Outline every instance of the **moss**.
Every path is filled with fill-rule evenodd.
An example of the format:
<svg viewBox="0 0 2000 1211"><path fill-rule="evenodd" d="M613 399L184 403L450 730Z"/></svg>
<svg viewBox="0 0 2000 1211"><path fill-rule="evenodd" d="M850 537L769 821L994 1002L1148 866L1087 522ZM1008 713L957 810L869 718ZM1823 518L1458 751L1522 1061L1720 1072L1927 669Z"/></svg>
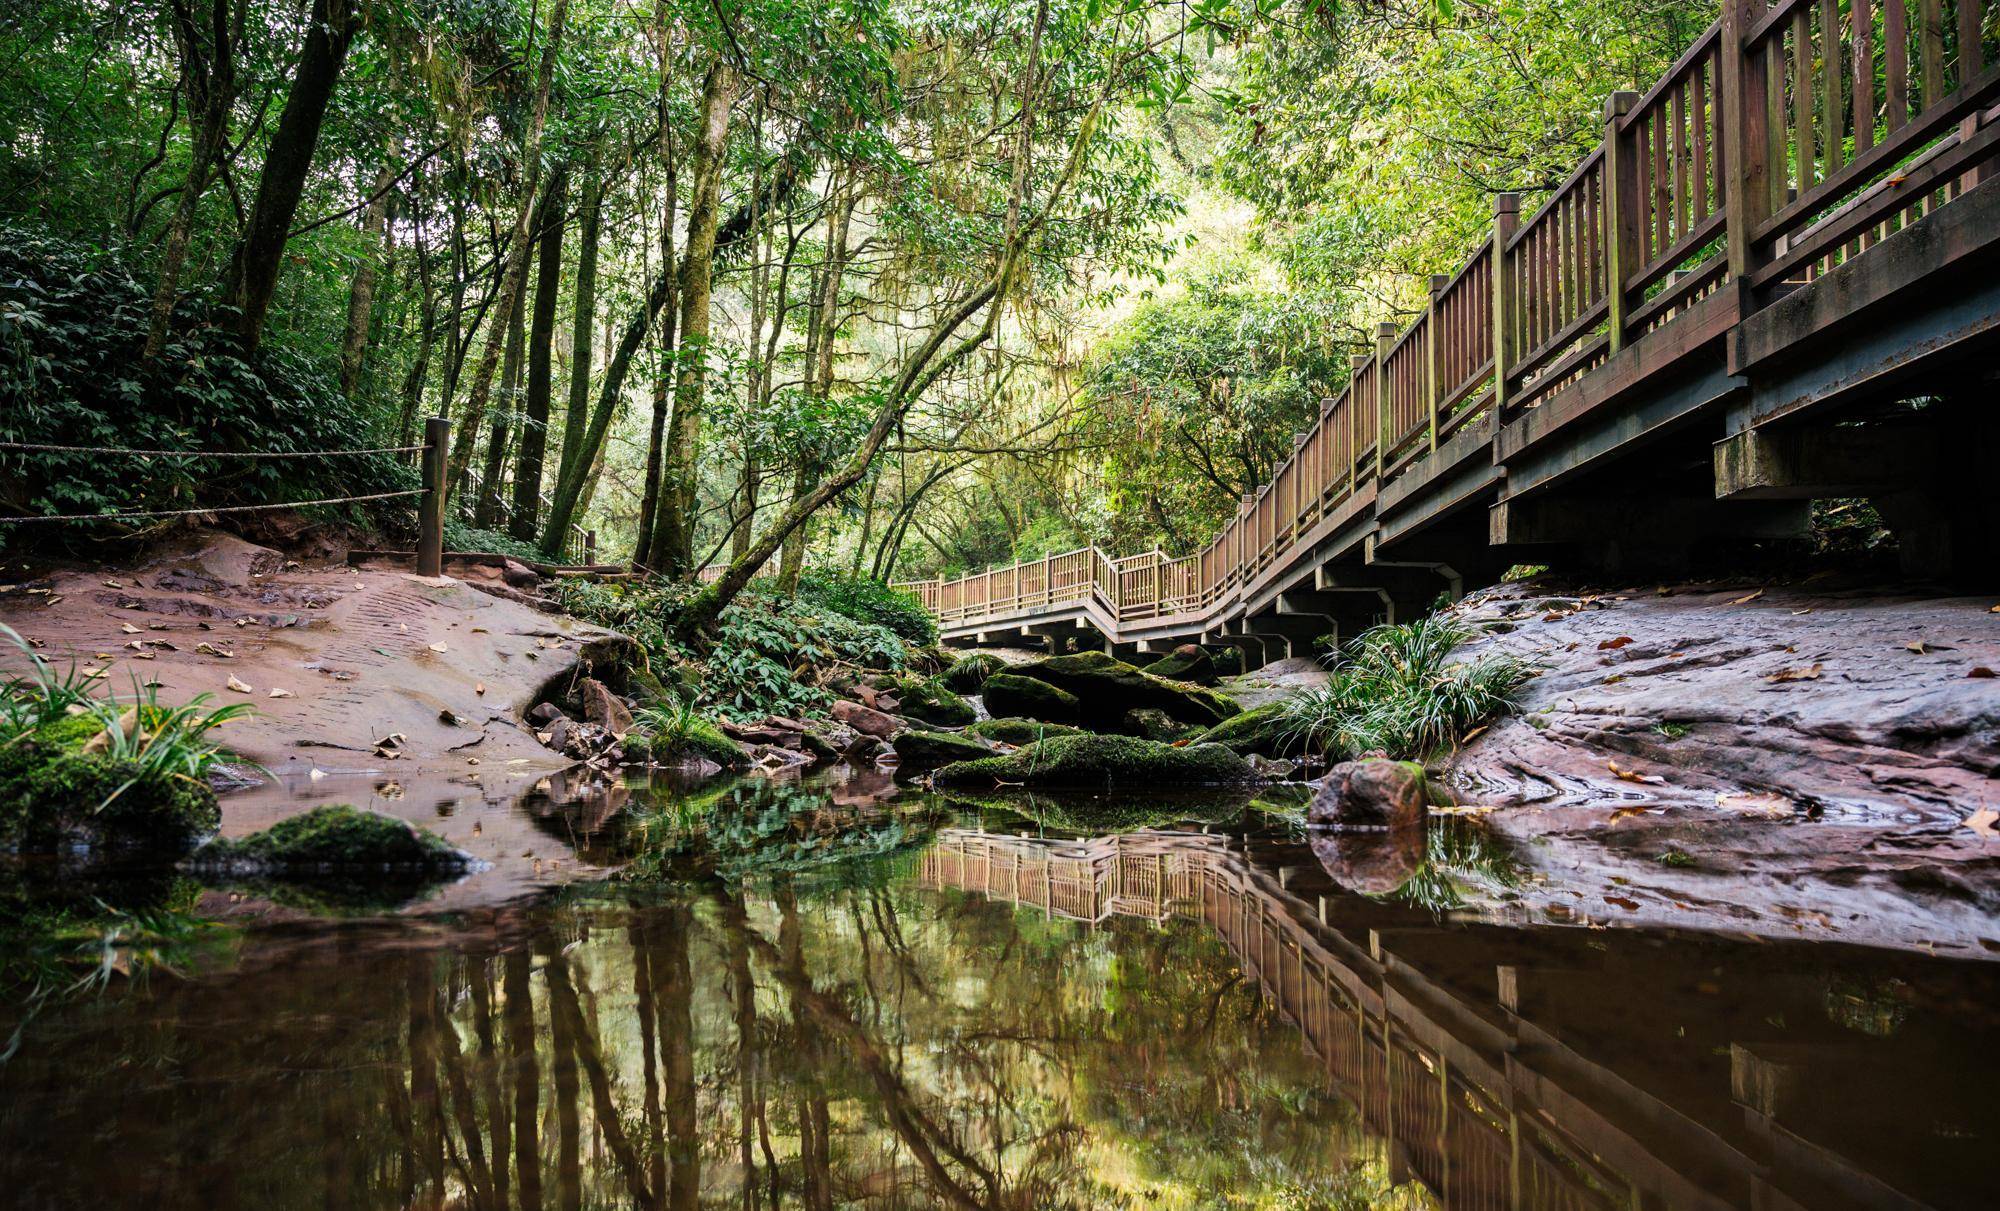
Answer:
<svg viewBox="0 0 2000 1211"><path fill-rule="evenodd" d="M1304 753L1303 737L1293 732L1286 719L1283 704L1271 703L1244 711L1202 732L1195 738L1197 742L1221 744L1240 754L1257 753L1268 756L1298 756Z"/></svg>
<svg viewBox="0 0 2000 1211"><path fill-rule="evenodd" d="M979 740L956 734L914 729L908 729L898 735L893 744L898 760L896 775L899 779L908 779L952 763L981 759L991 754L992 750Z"/></svg>
<svg viewBox="0 0 2000 1211"><path fill-rule="evenodd" d="M1084 652L1042 660L1015 668L1011 673L1042 681L1075 695L1081 704L1081 722L1107 731L1121 726L1125 713L1135 708L1155 708L1184 723L1206 727L1238 713L1241 708L1225 695L1197 686L1158 677L1101 652Z"/></svg>
<svg viewBox="0 0 2000 1211"><path fill-rule="evenodd" d="M0 749L0 845L32 851L80 845L113 848L151 848L179 852L219 826L220 814L213 790L204 782L154 771L104 754L67 753L39 741L21 741Z"/></svg>
<svg viewBox="0 0 2000 1211"><path fill-rule="evenodd" d="M1153 676L1205 686L1214 685L1218 676L1215 663L1206 650L1195 644L1182 644L1162 658L1144 666L1141 670Z"/></svg>
<svg viewBox="0 0 2000 1211"><path fill-rule="evenodd" d="M890 687L899 701L898 713L906 717L941 726L961 726L975 722L977 715L971 704L948 688L938 678L922 679L910 677L896 677Z"/></svg>
<svg viewBox="0 0 2000 1211"><path fill-rule="evenodd" d="M438 837L403 820L342 805L324 805L237 840L214 840L195 855L192 865L198 869L304 872L381 869L446 873L467 870L472 859Z"/></svg>
<svg viewBox="0 0 2000 1211"><path fill-rule="evenodd" d="M966 728L966 732L986 739L1016 746L1030 744L1054 736L1083 734L1080 729L1064 725L1020 718L997 718L979 721Z"/></svg>
<svg viewBox="0 0 2000 1211"><path fill-rule="evenodd" d="M944 766L935 775L939 785L979 785L1001 782L1033 787L1140 786L1178 786L1241 783L1254 778L1247 761L1222 746L1210 745L1179 747L1127 736L1072 735L1047 739L1008 754Z"/></svg>
<svg viewBox="0 0 2000 1211"><path fill-rule="evenodd" d="M988 710L997 715L1018 717L1066 725L1075 725L1081 717L1081 703L1075 695L1043 681L1010 673L993 673L983 686L983 697Z"/></svg>
<svg viewBox="0 0 2000 1211"><path fill-rule="evenodd" d="M1164 711L1153 707L1141 707L1127 711L1122 722L1121 732L1156 741L1170 742L1187 738L1202 729L1178 721Z"/></svg>
<svg viewBox="0 0 2000 1211"><path fill-rule="evenodd" d="M948 688L962 694L977 693L991 675L1004 670L1007 666L1000 658L990 653L972 653L957 660L942 674L941 679Z"/></svg>
<svg viewBox="0 0 2000 1211"><path fill-rule="evenodd" d="M750 760L747 750L710 720L694 717L689 719L678 737L668 738L637 732L629 733L620 744L628 760L657 765L673 765L690 758L706 758L727 771L749 768Z"/></svg>
<svg viewBox="0 0 2000 1211"><path fill-rule="evenodd" d="M67 752L73 752L81 749L104 730L103 721L97 714L86 712L65 716L42 725L34 733L35 740Z"/></svg>

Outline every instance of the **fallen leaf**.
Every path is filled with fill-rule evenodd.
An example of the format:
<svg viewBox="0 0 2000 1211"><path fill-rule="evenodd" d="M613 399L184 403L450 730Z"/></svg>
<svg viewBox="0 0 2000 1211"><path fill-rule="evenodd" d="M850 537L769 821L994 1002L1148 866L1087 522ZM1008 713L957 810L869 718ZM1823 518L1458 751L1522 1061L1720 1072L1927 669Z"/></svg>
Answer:
<svg viewBox="0 0 2000 1211"><path fill-rule="evenodd" d="M195 650L197 654L205 654L227 659L233 659L234 655L233 651L222 649L204 641L197 644Z"/></svg>
<svg viewBox="0 0 2000 1211"><path fill-rule="evenodd" d="M1774 683L1817 680L1821 678L1823 669L1822 664L1816 663L1809 666L1796 667L1781 669L1767 676L1765 680Z"/></svg>
<svg viewBox="0 0 2000 1211"><path fill-rule="evenodd" d="M1996 676L1994 670L1985 666L1975 666L1967 674L1968 678L1979 679L1990 679Z"/></svg>
<svg viewBox="0 0 2000 1211"><path fill-rule="evenodd" d="M376 748L399 748L407 741L404 733L391 733L374 741Z"/></svg>
<svg viewBox="0 0 2000 1211"><path fill-rule="evenodd" d="M1965 821L1966 826L1980 836L1990 838L2000 837L2000 816L2000 812L1992 808L1981 808Z"/></svg>
<svg viewBox="0 0 2000 1211"><path fill-rule="evenodd" d="M312 768L309 773L309 778L316 781L324 778L328 776L325 772L317 768Z"/></svg>
<svg viewBox="0 0 2000 1211"><path fill-rule="evenodd" d="M281 688L274 688L269 691L267 697L272 699L285 698L290 698L294 696L290 690Z"/></svg>
<svg viewBox="0 0 2000 1211"><path fill-rule="evenodd" d="M474 684L475 694L483 696L486 691L486 688L482 682Z"/></svg>
<svg viewBox="0 0 2000 1211"><path fill-rule="evenodd" d="M1615 762L1607 761L1607 767L1611 773L1621 780L1631 782L1652 785L1664 785L1667 780L1662 776L1641 773L1635 770L1621 767Z"/></svg>
<svg viewBox="0 0 2000 1211"><path fill-rule="evenodd" d="M141 634L141 629L128 624L121 624L121 632L127 634Z"/></svg>
<svg viewBox="0 0 2000 1211"><path fill-rule="evenodd" d="M227 688L233 691L243 693L249 693L253 691L253 687L243 682L232 675L227 680Z"/></svg>
<svg viewBox="0 0 2000 1211"><path fill-rule="evenodd" d="M157 678L150 678L142 684L146 688L158 688L162 687L164 683Z"/></svg>
<svg viewBox="0 0 2000 1211"><path fill-rule="evenodd" d="M451 727L459 726L462 721L455 713L448 708L439 710L438 719L441 724Z"/></svg>
<svg viewBox="0 0 2000 1211"><path fill-rule="evenodd" d="M1801 616L1811 614L1814 610L1810 607L1792 611L1792 616Z"/></svg>
<svg viewBox="0 0 2000 1211"><path fill-rule="evenodd" d="M120 581L113 579L107 579L102 582L105 587L117 589L123 587Z"/></svg>
<svg viewBox="0 0 2000 1211"><path fill-rule="evenodd" d="M479 758L471 757L467 759L467 765L478 765L481 763Z"/></svg>
<svg viewBox="0 0 2000 1211"><path fill-rule="evenodd" d="M1937 644L1919 640L1911 642L1905 645L1906 650L1919 655L1925 655L1933 652L1957 650L1949 645Z"/></svg>
<svg viewBox="0 0 2000 1211"><path fill-rule="evenodd" d="M1607 903L1628 911L1637 911L1640 907L1639 902L1628 897L1620 896L1607 896L1603 898Z"/></svg>
<svg viewBox="0 0 2000 1211"><path fill-rule="evenodd" d="M1771 817L1787 816L1794 812L1796 805L1784 796L1772 793L1721 793L1716 798L1716 807L1734 811L1755 813Z"/></svg>
<svg viewBox="0 0 2000 1211"><path fill-rule="evenodd" d="M91 679L101 677L105 675L105 670L94 666L85 665L80 671L86 679Z"/></svg>
<svg viewBox="0 0 2000 1211"><path fill-rule="evenodd" d="M1742 597L1731 600L1728 604L1735 605L1745 605L1761 598L1765 595L1765 590L1760 589Z"/></svg>
<svg viewBox="0 0 2000 1211"><path fill-rule="evenodd" d="M1629 645L1635 641L1629 636L1620 636L1600 642L1597 650L1617 650Z"/></svg>
<svg viewBox="0 0 2000 1211"><path fill-rule="evenodd" d="M442 642L436 642L428 645L430 650L437 653L445 653L447 650L447 645Z"/></svg>

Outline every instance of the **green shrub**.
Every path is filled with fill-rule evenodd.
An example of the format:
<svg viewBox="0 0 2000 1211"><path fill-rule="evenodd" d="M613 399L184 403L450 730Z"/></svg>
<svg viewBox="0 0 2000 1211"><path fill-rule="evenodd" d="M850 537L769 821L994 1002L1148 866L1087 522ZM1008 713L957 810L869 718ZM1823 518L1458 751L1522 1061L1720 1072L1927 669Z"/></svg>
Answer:
<svg viewBox="0 0 2000 1211"><path fill-rule="evenodd" d="M856 621L884 627L915 647L935 643L938 633L936 622L915 596L871 578L841 575L830 571L809 569L800 574L796 594L799 600L836 612Z"/></svg>
<svg viewBox="0 0 2000 1211"><path fill-rule="evenodd" d="M941 679L947 687L961 694L978 693L989 676L1004 671L1007 666L1000 658L990 653L973 653L958 659L941 675Z"/></svg>
<svg viewBox="0 0 2000 1211"><path fill-rule="evenodd" d="M749 767L749 755L739 743L719 729L715 724L696 713L691 700L643 707L634 712L634 729L625 738L623 746L629 758L662 765L693 757L705 758L726 770L739 770Z"/></svg>
<svg viewBox="0 0 2000 1211"><path fill-rule="evenodd" d="M271 343L249 363L234 353L227 335L207 322L207 304L197 295L184 296L169 340L157 359L140 358L149 326L150 293L122 266L68 241L23 228L0 226L0 441L210 451L336 451L386 444L351 401L300 356ZM338 455L330 458L227 460L190 456L145 459L52 451L0 454L11 505L29 513L60 514L158 510L372 494L417 488L416 470L388 455ZM4 541L81 541L118 533L116 523L6 527ZM329 511L344 520L407 528L414 516L413 497Z"/></svg>
<svg viewBox="0 0 2000 1211"><path fill-rule="evenodd" d="M1346 757L1379 750L1395 757L1422 758L1457 741L1464 733L1506 705L1515 690L1534 673L1531 665L1517 658L1499 654L1453 661L1454 653L1472 634L1449 616L1435 615L1412 623L1377 626L1361 634L1340 653L1327 686L1298 693L1282 701L1287 738L1317 752Z"/></svg>
<svg viewBox="0 0 2000 1211"><path fill-rule="evenodd" d="M540 563L544 558L535 545L522 542L503 532L480 528L449 517L444 524L444 550L456 552L479 552L500 554L516 560Z"/></svg>

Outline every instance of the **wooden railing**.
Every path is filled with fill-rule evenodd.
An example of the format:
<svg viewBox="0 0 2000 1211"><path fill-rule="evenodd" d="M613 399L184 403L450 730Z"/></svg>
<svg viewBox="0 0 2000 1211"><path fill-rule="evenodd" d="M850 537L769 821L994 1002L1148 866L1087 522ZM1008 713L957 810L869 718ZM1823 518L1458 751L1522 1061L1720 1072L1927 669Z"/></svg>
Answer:
<svg viewBox="0 0 2000 1211"><path fill-rule="evenodd" d="M2000 0L1725 0L1722 13L1648 92L1610 97L1600 141L1524 221L1517 194L1496 198L1494 227L1454 274L1432 278L1427 304L1407 326L1380 325L1373 354L1354 358L1349 382L1295 441L1292 452L1206 548L1178 560L1154 552L1119 561L1093 547L949 580L904 583L947 622L964 622L1086 600L1121 622L1206 612L1271 565L1285 561L1312 528L1358 495L1380 489L1479 421L1507 424L1597 369L1622 348L1661 330L1728 286L1741 316L1846 262L1983 178L2000 152Z"/></svg>

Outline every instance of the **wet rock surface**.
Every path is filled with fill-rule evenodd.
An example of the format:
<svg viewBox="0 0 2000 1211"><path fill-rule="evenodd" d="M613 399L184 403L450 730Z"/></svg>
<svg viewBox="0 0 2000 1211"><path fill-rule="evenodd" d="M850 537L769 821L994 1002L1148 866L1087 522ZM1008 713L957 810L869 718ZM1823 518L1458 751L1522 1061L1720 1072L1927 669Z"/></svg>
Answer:
<svg viewBox="0 0 2000 1211"><path fill-rule="evenodd" d="M1309 825L1348 829L1420 829L1427 814L1424 770L1418 763L1375 758L1337 763L1320 783L1306 813Z"/></svg>

